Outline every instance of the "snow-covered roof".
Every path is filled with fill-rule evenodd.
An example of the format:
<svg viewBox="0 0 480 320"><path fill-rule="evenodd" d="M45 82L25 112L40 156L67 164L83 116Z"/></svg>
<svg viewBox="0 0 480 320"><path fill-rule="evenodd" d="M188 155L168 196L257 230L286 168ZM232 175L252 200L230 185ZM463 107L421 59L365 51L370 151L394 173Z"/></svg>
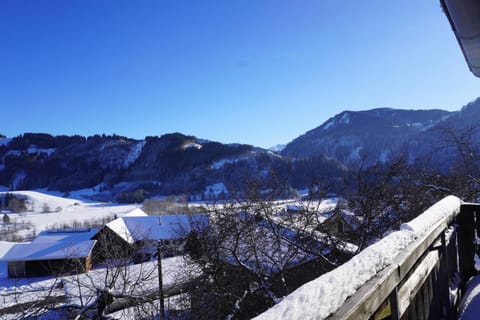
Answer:
<svg viewBox="0 0 480 320"><path fill-rule="evenodd" d="M322 215L324 216L320 219L322 223L328 223L328 221L337 215L340 215L343 219L351 228L356 229L357 229L360 223L359 219L355 214L348 210L342 209L341 210L335 211L331 211Z"/></svg>
<svg viewBox="0 0 480 320"><path fill-rule="evenodd" d="M47 260L83 258L88 256L91 252L97 240L90 240L98 231L98 229L90 228L78 228L76 229L65 229L47 230L40 233L33 241L25 243L17 243L11 246L7 252L0 259L2 261L22 261Z"/></svg>
<svg viewBox="0 0 480 320"><path fill-rule="evenodd" d="M0 262L6 254L14 245L19 244L14 242L0 241Z"/></svg>
<svg viewBox="0 0 480 320"><path fill-rule="evenodd" d="M183 214L177 215L147 216L124 216L109 222L106 226L127 242L132 244L136 241L143 240L165 240L182 238L193 229L191 225L208 223L208 216L203 214L195 214L193 215Z"/></svg>
<svg viewBox="0 0 480 320"><path fill-rule="evenodd" d="M123 217L127 217L142 216L149 216L144 211L139 208L137 208L133 210L124 215Z"/></svg>

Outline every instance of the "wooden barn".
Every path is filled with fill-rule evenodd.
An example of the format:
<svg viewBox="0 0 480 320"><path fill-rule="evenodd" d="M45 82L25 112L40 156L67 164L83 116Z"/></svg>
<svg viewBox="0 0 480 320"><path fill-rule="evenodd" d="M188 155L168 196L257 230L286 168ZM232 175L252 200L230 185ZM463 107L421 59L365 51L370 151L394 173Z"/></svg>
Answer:
<svg viewBox="0 0 480 320"><path fill-rule="evenodd" d="M90 240L98 231L98 229L88 228L77 228L73 229L59 229L43 231L32 241L28 243L19 243L12 246L6 254L2 257L2 261L7 262L8 270L8 277L13 278L31 277L52 276L88 272L92 266L92 252L97 240Z"/></svg>

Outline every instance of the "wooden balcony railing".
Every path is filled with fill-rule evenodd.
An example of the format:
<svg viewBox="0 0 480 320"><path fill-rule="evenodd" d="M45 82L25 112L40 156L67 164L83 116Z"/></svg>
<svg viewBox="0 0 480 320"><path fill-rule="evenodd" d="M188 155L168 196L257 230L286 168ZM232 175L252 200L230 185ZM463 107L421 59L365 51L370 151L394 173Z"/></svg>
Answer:
<svg viewBox="0 0 480 320"><path fill-rule="evenodd" d="M396 260L393 264L383 270L376 276L361 287L332 315L327 319L456 319L458 303L464 292L466 282L476 273L474 260L476 243L476 234L480 234L480 204L462 204L458 213L449 215L441 219L422 236L410 245Z"/></svg>
<svg viewBox="0 0 480 320"><path fill-rule="evenodd" d="M411 221L403 225L400 231L395 231L364 250L344 264L297 289L272 308L254 319L261 320L277 318L300 319L375 319L456 319L458 305L464 293L467 281L476 273L474 260L477 240L480 236L480 204L467 204L452 195L439 202Z"/></svg>

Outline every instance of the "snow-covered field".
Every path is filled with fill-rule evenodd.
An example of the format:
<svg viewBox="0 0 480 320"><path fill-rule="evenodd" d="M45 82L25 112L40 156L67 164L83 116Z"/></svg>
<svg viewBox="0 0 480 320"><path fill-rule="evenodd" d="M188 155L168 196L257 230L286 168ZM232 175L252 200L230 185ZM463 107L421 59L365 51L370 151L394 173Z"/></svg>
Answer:
<svg viewBox="0 0 480 320"><path fill-rule="evenodd" d="M88 200L81 200L83 192L71 193L71 198L64 198L56 195L35 191L11 191L10 194L27 199L27 212L19 214L6 212L10 218L10 224L17 224L28 225L28 229L20 230L16 232L17 236L22 237L31 237L33 233L37 233L48 228L60 227L64 225L82 224L86 222L100 221L107 218L111 219L115 216L121 216L134 209L137 205L124 205L96 202L92 202ZM4 196L6 192L0 192L0 197ZM2 256L0 250L0 257Z"/></svg>

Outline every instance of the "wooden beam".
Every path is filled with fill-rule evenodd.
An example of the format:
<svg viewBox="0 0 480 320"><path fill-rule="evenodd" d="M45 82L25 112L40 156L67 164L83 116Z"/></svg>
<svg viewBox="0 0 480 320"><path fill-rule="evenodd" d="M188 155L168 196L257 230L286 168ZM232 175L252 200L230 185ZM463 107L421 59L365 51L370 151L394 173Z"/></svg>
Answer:
<svg viewBox="0 0 480 320"><path fill-rule="evenodd" d="M475 250L475 222L474 218L475 212L479 209L478 205L466 204L461 206L460 214L457 217L458 230L457 231L459 263L459 271L461 279L460 286L462 293L469 278L475 274L474 260Z"/></svg>
<svg viewBox="0 0 480 320"><path fill-rule="evenodd" d="M450 221L450 217L445 217L436 224L420 238L415 241L403 251L393 263L361 287L350 297L345 302L335 313L331 315L328 319L349 319L353 320L364 319L369 319L378 309L385 300L408 274L412 268L425 253L448 227Z"/></svg>
<svg viewBox="0 0 480 320"><path fill-rule="evenodd" d="M415 269L405 283L402 284L398 291L399 301L399 306L398 306L400 317L403 315L417 294L422 288L424 284L429 277L432 271L439 262L440 261L439 252L435 250L428 253L427 255Z"/></svg>

